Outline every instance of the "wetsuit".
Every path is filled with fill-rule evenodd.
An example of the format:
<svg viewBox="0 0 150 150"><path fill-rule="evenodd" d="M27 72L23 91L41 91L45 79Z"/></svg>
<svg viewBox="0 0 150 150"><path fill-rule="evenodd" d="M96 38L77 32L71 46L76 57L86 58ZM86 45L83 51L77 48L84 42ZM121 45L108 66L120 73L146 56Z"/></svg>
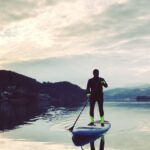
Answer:
<svg viewBox="0 0 150 150"><path fill-rule="evenodd" d="M94 120L94 112L95 103L98 102L100 116L102 116L100 117L104 116L103 103L103 87L108 87L107 83L106 82L103 78L98 77L94 77L88 80L87 89L87 94L90 94L90 117L92 117L93 118L92 120ZM90 121L92 122L94 121Z"/></svg>

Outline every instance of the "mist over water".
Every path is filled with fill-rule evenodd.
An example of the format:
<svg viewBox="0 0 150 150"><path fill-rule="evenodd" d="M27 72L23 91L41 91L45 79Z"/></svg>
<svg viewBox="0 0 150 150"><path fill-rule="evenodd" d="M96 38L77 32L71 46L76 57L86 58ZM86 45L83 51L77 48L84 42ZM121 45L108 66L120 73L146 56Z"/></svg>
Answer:
<svg viewBox="0 0 150 150"><path fill-rule="evenodd" d="M13 150L25 149L26 150L34 150L32 149L42 150L40 149L47 150L59 149L66 150L71 150L82 149L74 145L72 141L72 135L67 129L72 125L80 111L82 107L74 108L65 108L61 107L57 108L51 107L46 113L31 120L26 124L18 126L18 128L0 133L0 149L6 150L11 148ZM148 150L150 147L150 115L149 117L150 111L150 103L122 102L118 103L119 102L105 102L105 119L110 121L112 126L108 133L104 137L105 141L104 148L106 150L127 150L125 149L132 150ZM76 126L82 126L87 124L89 120L88 111L89 113L89 107L87 107L81 116ZM101 137L94 142L95 150L99 149ZM95 117L97 121L99 117L97 106L95 112ZM83 146L84 149L90 150L90 144L88 144Z"/></svg>

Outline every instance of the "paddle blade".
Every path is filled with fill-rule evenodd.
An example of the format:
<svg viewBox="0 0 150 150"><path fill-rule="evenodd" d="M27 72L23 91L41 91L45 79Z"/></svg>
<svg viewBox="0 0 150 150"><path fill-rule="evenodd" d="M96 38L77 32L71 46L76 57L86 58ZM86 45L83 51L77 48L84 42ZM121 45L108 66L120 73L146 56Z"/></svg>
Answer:
<svg viewBox="0 0 150 150"><path fill-rule="evenodd" d="M74 126L73 126L68 129L71 133L73 130Z"/></svg>

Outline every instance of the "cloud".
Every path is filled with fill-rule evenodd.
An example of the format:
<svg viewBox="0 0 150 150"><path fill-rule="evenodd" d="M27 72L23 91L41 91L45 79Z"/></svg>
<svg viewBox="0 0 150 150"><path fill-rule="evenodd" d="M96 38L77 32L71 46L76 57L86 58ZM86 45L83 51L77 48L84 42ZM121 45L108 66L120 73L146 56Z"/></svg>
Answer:
<svg viewBox="0 0 150 150"><path fill-rule="evenodd" d="M45 1L41 0L40 2L29 0L31 1L23 1L18 4L17 1L13 1L10 3L6 2L1 4L5 5L4 9L8 12L4 15L9 17L9 9L7 8L12 8L12 16L14 10L19 12L15 14L19 14L23 20L16 22L16 20L10 24L9 24L0 31L0 44L1 64L6 63L10 63L16 61L21 61L35 59L41 59L49 57L56 57L68 55L73 55L87 53L91 52L95 49L90 48L89 50L90 43L94 41L95 35L91 36L91 33L86 26L86 30L90 33L88 35L84 34L82 37L82 32L79 36L74 36L73 31L71 29L72 35L68 36L64 36L64 29L68 27L68 31L72 25L76 25L76 29L80 28L76 24L81 22L89 24L94 15L100 14L104 11L115 2L119 3L123 1L111 0L107 2L95 0L97 1L85 0L83 1L79 0L75 2L73 1L69 2L63 1L59 2L57 1L54 6L54 1ZM22 15L23 14L25 9L25 13L31 13L35 15L31 16L25 15L25 19ZM41 13L35 13L39 11ZM19 8L19 11L16 9ZM89 44L89 40L91 41ZM106 32L102 33L105 34Z"/></svg>
<svg viewBox="0 0 150 150"><path fill-rule="evenodd" d="M36 1L29 0L25 0L17 1L19 0L6 1L0 0L0 14L1 18L0 21L1 23L0 27L2 27L7 24L12 22L17 21L30 17L34 15L33 11L35 10L38 5L38 4L34 2Z"/></svg>
<svg viewBox="0 0 150 150"><path fill-rule="evenodd" d="M107 45L123 40L131 40L135 38L143 38L147 36L149 36L150 32L149 26L150 22L149 9L149 4L150 2L146 0L142 1L138 1L132 0L122 4L114 4L107 9L107 10L102 13L95 15L93 15L91 20L87 23L82 22L78 22L78 24L74 24L73 26L67 27L65 28L66 32L63 34L75 36L94 35L95 35L95 42L100 44L107 43ZM146 19L142 20L138 18L145 16L146 14Z"/></svg>
<svg viewBox="0 0 150 150"><path fill-rule="evenodd" d="M28 75L33 71L33 76L37 77L40 80L53 80L51 81L65 80L68 76L70 81L76 81L84 85L85 82L84 77L88 78L87 74L95 67L101 68L108 79L110 77L114 79L109 79L112 85L119 85L124 84L127 82L137 82L139 81L148 82L149 71L148 68L150 65L150 42L149 44L150 36L150 8L150 4L149 0L144 0L140 1L134 0L94 0L96 1L88 0L79 0L75 1L59 0L54 1L52 0L41 0L37 1L33 0L24 1L17 3L17 0L16 1L6 2L0 2L4 6L3 8L5 13L0 12L3 19L0 22L2 22L2 26L0 29L0 65L4 68L8 68L19 71ZM40 76L37 72L43 68L43 72ZM9 15L17 16L19 12L20 18L18 19ZM48 76L51 73L46 71L51 68L52 72L49 78ZM60 69L65 74L63 75L58 73ZM76 78L75 73L79 73L80 77ZM25 66L26 69L22 70L21 66ZM8 10L12 8L12 13ZM141 68L145 68L143 72ZM28 66L30 71L27 70ZM124 79L121 78L125 75ZM36 67L33 69L33 65ZM4 18L9 18L8 20Z"/></svg>
<svg viewBox="0 0 150 150"><path fill-rule="evenodd" d="M119 52L108 54L102 54L104 55L97 53L91 54L61 57L57 58L53 58L42 60L30 61L19 63L15 63L7 65L4 67L19 72L28 76L30 76L40 81L48 81L52 82L63 81L69 81L73 83L77 84L84 88L86 87L87 80L92 77L92 70L97 67L100 71L100 76L104 77L109 84L109 87L118 87L133 83L148 83L149 79L149 69L148 71L149 66L148 62L145 59L145 57L141 57L139 56L143 54L136 53L132 55L128 52L128 57L121 56L120 53L124 53L125 52L121 52L117 51ZM140 72L143 68L145 72Z"/></svg>

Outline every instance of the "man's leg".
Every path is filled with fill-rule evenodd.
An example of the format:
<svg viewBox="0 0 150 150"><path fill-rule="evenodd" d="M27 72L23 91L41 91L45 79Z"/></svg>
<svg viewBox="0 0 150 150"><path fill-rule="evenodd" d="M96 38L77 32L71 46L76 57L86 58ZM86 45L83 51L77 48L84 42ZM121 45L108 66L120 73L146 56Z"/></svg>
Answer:
<svg viewBox="0 0 150 150"><path fill-rule="evenodd" d="M103 97L101 97L98 101L99 110L100 116L100 122L103 127L104 125L104 116L103 103Z"/></svg>
<svg viewBox="0 0 150 150"><path fill-rule="evenodd" d="M90 124L88 125L94 125L94 111L95 103L96 101L92 99L90 99Z"/></svg>

